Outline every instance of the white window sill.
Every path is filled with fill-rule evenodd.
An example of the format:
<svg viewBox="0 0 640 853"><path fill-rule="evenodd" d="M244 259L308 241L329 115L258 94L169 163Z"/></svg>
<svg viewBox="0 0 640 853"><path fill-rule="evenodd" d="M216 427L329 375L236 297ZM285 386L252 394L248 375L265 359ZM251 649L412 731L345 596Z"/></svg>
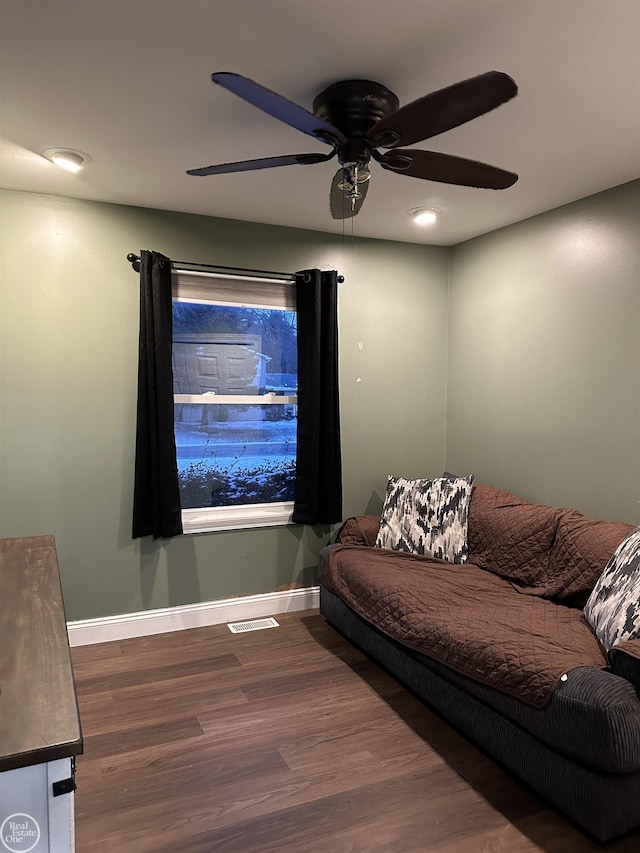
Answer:
<svg viewBox="0 0 640 853"><path fill-rule="evenodd" d="M214 507L182 510L183 533L187 534L261 527L278 526L292 524L293 502L282 502L224 507Z"/></svg>

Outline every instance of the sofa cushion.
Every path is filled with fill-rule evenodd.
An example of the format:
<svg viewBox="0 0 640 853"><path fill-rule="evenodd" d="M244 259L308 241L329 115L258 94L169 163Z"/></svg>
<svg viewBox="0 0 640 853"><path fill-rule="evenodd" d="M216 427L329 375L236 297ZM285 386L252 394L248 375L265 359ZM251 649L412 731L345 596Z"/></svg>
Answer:
<svg viewBox="0 0 640 853"><path fill-rule="evenodd" d="M375 543L376 547L434 557L458 564L466 562L468 553L468 515L473 481L473 477L459 478L445 477L430 479L407 479L389 476L384 505Z"/></svg>
<svg viewBox="0 0 640 853"><path fill-rule="evenodd" d="M551 548L563 510L529 502L506 491L478 483L473 490L469 513L469 561L489 571L508 579L522 591L533 591L548 578Z"/></svg>
<svg viewBox="0 0 640 853"><path fill-rule="evenodd" d="M558 525L556 538L551 551L548 579L538 588L538 594L560 601L568 605L583 608L605 566L622 541L634 529L633 525L620 522L598 520L586 517L576 510L568 510L562 514Z"/></svg>
<svg viewBox="0 0 640 853"><path fill-rule="evenodd" d="M507 581L470 563L460 566L418 555L350 544L334 546L323 555L322 583L330 588L357 613L381 631L406 646L436 659L456 670L538 707L543 707L551 698L562 675L577 666L606 667L604 652L580 611L536 596L523 596Z"/></svg>
<svg viewBox="0 0 640 853"><path fill-rule="evenodd" d="M605 567L590 596L584 609L585 617L594 630L604 649L608 651L621 642L640 638L640 526L621 543Z"/></svg>

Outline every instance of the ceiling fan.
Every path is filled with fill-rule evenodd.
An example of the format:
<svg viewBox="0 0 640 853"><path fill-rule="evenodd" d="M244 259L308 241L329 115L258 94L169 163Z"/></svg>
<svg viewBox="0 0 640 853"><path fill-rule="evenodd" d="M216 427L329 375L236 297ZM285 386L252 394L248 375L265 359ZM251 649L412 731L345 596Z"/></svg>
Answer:
<svg viewBox="0 0 640 853"><path fill-rule="evenodd" d="M333 179L330 192L330 210L334 220L354 217L360 211L367 193L370 177L369 164L372 157L383 169L416 178L471 187L502 189L512 186L519 178L516 174L480 162L446 154L407 147L463 124L503 104L517 94L517 86L511 77L502 72L490 71L429 94L400 108L397 96L383 85L369 80L345 80L329 86L314 99L312 113L278 94L239 74L221 71L211 75L214 82L277 119L332 147L329 153L292 154L220 164L186 171L188 175L204 176L290 165L310 165L327 161L337 155L340 167Z"/></svg>

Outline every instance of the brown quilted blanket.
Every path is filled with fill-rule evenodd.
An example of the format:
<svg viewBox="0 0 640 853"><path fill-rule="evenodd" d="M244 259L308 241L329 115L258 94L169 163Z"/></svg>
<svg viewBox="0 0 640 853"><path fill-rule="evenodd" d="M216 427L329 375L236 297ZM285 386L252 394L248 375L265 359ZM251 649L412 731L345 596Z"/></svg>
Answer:
<svg viewBox="0 0 640 853"><path fill-rule="evenodd" d="M541 707L548 703L559 680L564 673L577 666L606 667L604 653L580 611L539 597L519 594L507 580L471 564L453 565L440 560L354 544L344 544L331 549L323 567L323 582L334 591L358 614L394 640L437 660L461 673L512 695L534 706Z"/></svg>
<svg viewBox="0 0 640 853"><path fill-rule="evenodd" d="M532 503L503 490L480 484L474 487L469 516L469 561L509 580L520 593L548 598L582 608L608 560L621 542L635 528L629 524L587 518L576 510L557 508Z"/></svg>

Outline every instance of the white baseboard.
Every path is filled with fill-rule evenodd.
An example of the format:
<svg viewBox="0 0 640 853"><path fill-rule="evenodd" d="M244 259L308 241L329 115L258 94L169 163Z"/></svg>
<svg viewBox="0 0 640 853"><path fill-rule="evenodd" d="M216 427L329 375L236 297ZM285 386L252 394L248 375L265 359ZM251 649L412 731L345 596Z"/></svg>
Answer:
<svg viewBox="0 0 640 853"><path fill-rule="evenodd" d="M86 620L72 621L67 623L69 642L72 647L112 641L225 623L272 616L283 613L315 608L319 607L319 586L305 588L173 607Z"/></svg>

